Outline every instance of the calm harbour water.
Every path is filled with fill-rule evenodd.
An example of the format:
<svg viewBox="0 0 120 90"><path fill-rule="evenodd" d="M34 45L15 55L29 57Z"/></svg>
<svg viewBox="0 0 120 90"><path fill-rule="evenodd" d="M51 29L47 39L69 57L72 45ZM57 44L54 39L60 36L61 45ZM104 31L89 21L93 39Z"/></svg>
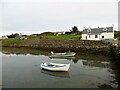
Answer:
<svg viewBox="0 0 120 90"><path fill-rule="evenodd" d="M105 84L110 85L115 88L117 87L117 84L111 82L115 80L114 75L114 73L112 73L112 69L110 67L110 62L103 61L97 60L88 60L80 59L80 58L75 61L75 59L73 58L68 58L70 59L65 58L59 59L61 58L49 58L49 57L46 53L40 54L42 51L34 51L36 53L31 55L29 51L23 50L23 52L27 51L25 52L27 53L17 53L19 52L14 50L10 49L12 50L4 50L1 52L2 56L2 82L3 88L99 88L98 86ZM65 63L69 63L71 64L70 68L68 72L54 72L43 70L41 69L40 64L43 62L50 62Z"/></svg>

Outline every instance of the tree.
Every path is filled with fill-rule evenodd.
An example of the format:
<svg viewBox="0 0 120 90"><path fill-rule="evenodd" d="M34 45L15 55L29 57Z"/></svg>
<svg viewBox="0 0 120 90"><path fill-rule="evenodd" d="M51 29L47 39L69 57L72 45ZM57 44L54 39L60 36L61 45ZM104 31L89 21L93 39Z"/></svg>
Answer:
<svg viewBox="0 0 120 90"><path fill-rule="evenodd" d="M120 39L120 31L115 31L114 33L114 37L119 39L118 40Z"/></svg>
<svg viewBox="0 0 120 90"><path fill-rule="evenodd" d="M79 31L77 27L78 26L73 26L75 27L72 27L71 31L70 29L71 33L78 33Z"/></svg>
<svg viewBox="0 0 120 90"><path fill-rule="evenodd" d="M16 34L7 35L8 38L19 38L19 34L18 33L14 33Z"/></svg>

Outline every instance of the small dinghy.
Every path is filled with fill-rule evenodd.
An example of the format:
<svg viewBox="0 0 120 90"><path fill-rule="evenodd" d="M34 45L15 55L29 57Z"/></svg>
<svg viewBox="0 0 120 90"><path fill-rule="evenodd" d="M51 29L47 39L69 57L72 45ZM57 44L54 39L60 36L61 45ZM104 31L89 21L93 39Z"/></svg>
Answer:
<svg viewBox="0 0 120 90"><path fill-rule="evenodd" d="M70 52L70 51L63 53L53 53L53 51L51 51L51 56L50 54L51 59L53 57L72 57L76 55L76 53L74 52Z"/></svg>
<svg viewBox="0 0 120 90"><path fill-rule="evenodd" d="M64 64L56 63L52 63L48 62L50 63L46 62L45 63L41 63L41 67L44 69L52 71L68 71L70 66L70 64Z"/></svg>

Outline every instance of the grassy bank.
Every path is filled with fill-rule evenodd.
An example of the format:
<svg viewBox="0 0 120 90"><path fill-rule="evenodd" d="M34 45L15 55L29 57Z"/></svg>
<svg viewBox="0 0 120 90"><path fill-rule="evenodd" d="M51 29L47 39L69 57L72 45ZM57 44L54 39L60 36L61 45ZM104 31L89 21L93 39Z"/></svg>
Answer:
<svg viewBox="0 0 120 90"><path fill-rule="evenodd" d="M34 40L45 39L58 39L71 40L69 39L79 40L81 36L82 35L70 34L64 34L62 35L32 35L27 38L30 39Z"/></svg>
<svg viewBox="0 0 120 90"><path fill-rule="evenodd" d="M71 40L69 39L79 40L80 39L80 35L76 35L73 34L69 35L57 35L59 36L52 35L46 36L43 38L52 39L60 39Z"/></svg>
<svg viewBox="0 0 120 90"><path fill-rule="evenodd" d="M3 39L2 42L2 46L18 46L22 45L23 41L19 39L11 38L9 39Z"/></svg>

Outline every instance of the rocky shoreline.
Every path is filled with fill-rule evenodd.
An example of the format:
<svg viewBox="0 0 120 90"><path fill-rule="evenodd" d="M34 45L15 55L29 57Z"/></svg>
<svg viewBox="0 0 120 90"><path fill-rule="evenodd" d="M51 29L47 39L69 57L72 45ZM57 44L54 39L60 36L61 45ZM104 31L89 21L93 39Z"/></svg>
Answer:
<svg viewBox="0 0 120 90"><path fill-rule="evenodd" d="M107 54L108 52L108 50L111 45L111 43L103 41L98 41L82 40L71 40L55 39L41 39L39 40L28 40L22 41L22 43L18 45L14 44L16 43L12 44L9 44L9 45L2 43L2 47L16 47L20 48L21 47L31 48L40 49L48 50L52 50L56 52L72 51L77 52L84 52L88 53L86 52L96 53L100 53Z"/></svg>

